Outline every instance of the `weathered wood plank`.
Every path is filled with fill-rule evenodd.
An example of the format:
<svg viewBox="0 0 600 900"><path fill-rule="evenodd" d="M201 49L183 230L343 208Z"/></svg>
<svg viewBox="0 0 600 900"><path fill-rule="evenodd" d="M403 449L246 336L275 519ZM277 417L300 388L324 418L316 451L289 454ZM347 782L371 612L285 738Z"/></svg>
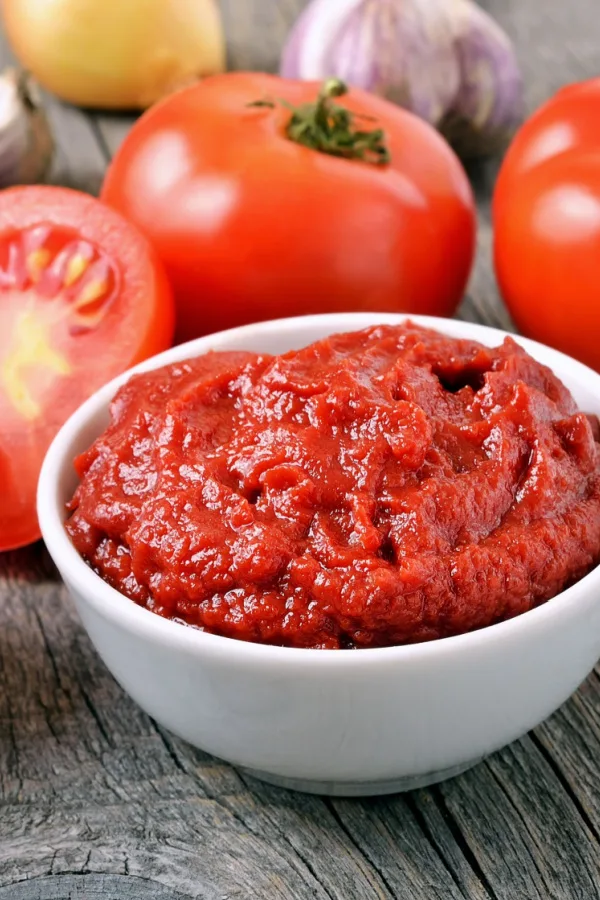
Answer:
<svg viewBox="0 0 600 900"><path fill-rule="evenodd" d="M307 5L307 0L246 0L242 3L237 0L219 0L228 47L228 64L230 68L242 70L274 71L278 69L281 50L286 37L299 12Z"/></svg>
<svg viewBox="0 0 600 900"><path fill-rule="evenodd" d="M46 876L31 879L0 889L0 900L121 900L126 897L130 900L190 900L190 896L172 890L164 885L157 884L146 878L109 875Z"/></svg>
<svg viewBox="0 0 600 900"><path fill-rule="evenodd" d="M558 713L537 729L533 737L552 767L563 780L566 791L570 794L589 830L600 844L600 793L598 789L600 771L600 671L598 668L593 676L587 680L574 697Z"/></svg>
<svg viewBox="0 0 600 900"><path fill-rule="evenodd" d="M135 116L126 114L121 115L104 113L95 113L92 118L93 124L105 158L107 162L112 158L120 146L135 120Z"/></svg>
<svg viewBox="0 0 600 900"><path fill-rule="evenodd" d="M597 842L581 819L577 808L563 790L554 772L528 737L489 759L470 774L468 778L434 789L470 850L496 900L546 900L550 898L578 897L594 900L600 896L600 859Z"/></svg>

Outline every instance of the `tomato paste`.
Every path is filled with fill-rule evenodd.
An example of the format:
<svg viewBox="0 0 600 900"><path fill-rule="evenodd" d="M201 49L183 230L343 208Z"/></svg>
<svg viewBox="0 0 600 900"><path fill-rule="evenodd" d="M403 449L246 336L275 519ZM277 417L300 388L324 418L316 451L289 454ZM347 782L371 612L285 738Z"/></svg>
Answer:
<svg viewBox="0 0 600 900"><path fill-rule="evenodd" d="M600 559L600 452L591 423L559 380L510 338L493 350L469 340L456 340L408 323L333 336L300 350L275 357L246 352L215 352L132 378L118 393L111 407L111 425L75 463L81 481L71 502L67 530L76 548L99 575L129 598L160 615L217 634L249 641L310 648L366 648L429 640L468 632L531 610L586 574Z"/></svg>

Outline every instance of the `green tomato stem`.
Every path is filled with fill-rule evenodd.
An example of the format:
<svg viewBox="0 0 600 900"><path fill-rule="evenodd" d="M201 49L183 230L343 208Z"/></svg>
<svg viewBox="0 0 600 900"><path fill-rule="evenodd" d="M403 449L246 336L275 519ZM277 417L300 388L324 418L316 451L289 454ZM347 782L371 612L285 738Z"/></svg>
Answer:
<svg viewBox="0 0 600 900"><path fill-rule="evenodd" d="M315 102L296 107L282 100L278 101L293 113L286 127L287 137L292 141L322 153L351 160L356 160L379 166L388 164L391 158L383 129L363 130L356 125L358 119L365 120L369 117L356 115L344 107L332 102L336 98L345 95L348 91L346 84L338 78L332 78L325 81ZM249 105L256 107L275 107L274 101L269 100L259 100Z"/></svg>

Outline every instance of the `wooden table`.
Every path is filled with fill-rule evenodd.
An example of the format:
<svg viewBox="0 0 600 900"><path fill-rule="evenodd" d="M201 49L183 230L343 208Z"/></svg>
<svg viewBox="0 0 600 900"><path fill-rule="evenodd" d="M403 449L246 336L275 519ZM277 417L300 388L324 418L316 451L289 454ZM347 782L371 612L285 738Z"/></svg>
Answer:
<svg viewBox="0 0 600 900"><path fill-rule="evenodd" d="M410 794L370 800L333 800L297 795L258 783L161 730L120 690L93 650L41 544L0 558L0 900L130 900L234 900L397 898L409 900L555 900L600 898L600 674L594 673L568 703L537 730L454 781ZM531 109L565 81L595 75L600 67L600 11L597 0L488 0L487 5L512 35L519 48ZM89 114L46 99L60 145L52 180L96 192L111 155L130 124L129 119ZM274 67L282 37L302 0L223 0L234 66ZM494 165L473 172L481 212L480 253L463 316L504 326L508 320L496 296L490 264L488 204Z"/></svg>

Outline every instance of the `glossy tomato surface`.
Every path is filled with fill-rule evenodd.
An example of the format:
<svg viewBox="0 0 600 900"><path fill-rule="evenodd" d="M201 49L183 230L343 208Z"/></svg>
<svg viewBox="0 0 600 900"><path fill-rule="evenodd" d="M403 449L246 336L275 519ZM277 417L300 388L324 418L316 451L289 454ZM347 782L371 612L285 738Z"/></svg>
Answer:
<svg viewBox="0 0 600 900"><path fill-rule="evenodd" d="M500 290L519 329L525 334L561 350L600 370L600 199L600 82L600 78L565 88L540 109L522 128L508 152L500 173L494 198L495 262Z"/></svg>
<svg viewBox="0 0 600 900"><path fill-rule="evenodd" d="M295 143L285 134L293 106L314 102L321 87L316 83L289 81L261 74L234 73L213 77L171 96L146 113L132 129L110 166L101 197L136 223L153 242L167 269L177 300L177 338L182 339L248 322L297 314L354 310L404 311L440 315L451 315L461 299L473 260L475 217L470 185L457 158L440 136L421 119L381 99L355 89L336 101L359 115L360 128L383 128L392 159L388 166L336 157ZM272 106L250 106L255 100L273 100Z"/></svg>
<svg viewBox="0 0 600 900"><path fill-rule="evenodd" d="M172 339L174 320L172 296L163 269L148 241L118 214L90 196L69 190L51 187L21 187L0 192L0 551L22 546L40 537L34 503L40 466L51 439L69 415L102 384L139 361L168 347Z"/></svg>

